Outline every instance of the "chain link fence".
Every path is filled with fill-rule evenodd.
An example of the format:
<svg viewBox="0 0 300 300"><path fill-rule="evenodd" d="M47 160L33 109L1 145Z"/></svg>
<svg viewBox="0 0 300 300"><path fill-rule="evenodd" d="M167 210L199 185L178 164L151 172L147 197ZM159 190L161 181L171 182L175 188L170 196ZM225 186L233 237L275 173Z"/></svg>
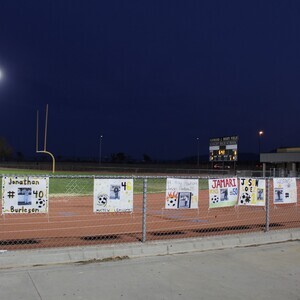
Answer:
<svg viewBox="0 0 300 300"><path fill-rule="evenodd" d="M47 202L47 209L45 213L28 213L22 208L26 213L10 213L11 206L5 207L8 195L12 197L12 192L5 189L4 174L2 180L0 228L0 250L11 250L77 246L120 243L135 243L158 240L203 237L219 235L267 231L300 227L299 195L300 187L299 178L295 179L296 185L292 192L296 192L296 201L280 202L282 198L291 196L289 191L274 186L275 178L264 178L265 184L264 205L241 205L241 203L226 207L211 207L212 195L209 181L217 177L172 176L173 179L197 180L198 195L196 208L187 208L169 209L166 204L168 176L49 176L49 188ZM104 201L95 186L96 179L101 186L101 180L125 180L132 179L132 202L128 201L131 206L128 213L121 209L113 212L95 212L95 203L102 205L99 201ZM222 176L216 178L226 184L231 182L228 177ZM23 198L27 188L21 188L16 193ZM236 186L240 187L242 178L236 178ZM241 189L238 190L237 200L241 201ZM115 191L115 203L119 201ZM33 188L32 197L35 192Z"/></svg>

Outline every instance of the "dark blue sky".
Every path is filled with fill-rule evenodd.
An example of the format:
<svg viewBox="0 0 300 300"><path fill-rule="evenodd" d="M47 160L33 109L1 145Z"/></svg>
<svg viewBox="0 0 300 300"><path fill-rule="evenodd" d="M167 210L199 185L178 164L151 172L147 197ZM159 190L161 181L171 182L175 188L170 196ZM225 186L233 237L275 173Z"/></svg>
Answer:
<svg viewBox="0 0 300 300"><path fill-rule="evenodd" d="M258 131L262 129L265 133L262 139L262 150L267 151L283 146L300 146L299 136L300 64L300 1L278 0L252 1L210 0L107 1L47 0L0 0L0 67L6 75L0 83L0 136L6 137L16 151L20 151L29 156L35 157L35 141L36 111L40 110L40 120L42 124L46 105L49 104L49 115L47 149L55 155L87 157L92 156L97 157L99 152L99 136L103 133L102 152L104 156L114 152L124 152L139 159L146 152L153 158L180 158L196 154L197 148L196 138L199 137L201 154L208 154L208 142L211 137L239 135L239 151L244 152L258 152Z"/></svg>

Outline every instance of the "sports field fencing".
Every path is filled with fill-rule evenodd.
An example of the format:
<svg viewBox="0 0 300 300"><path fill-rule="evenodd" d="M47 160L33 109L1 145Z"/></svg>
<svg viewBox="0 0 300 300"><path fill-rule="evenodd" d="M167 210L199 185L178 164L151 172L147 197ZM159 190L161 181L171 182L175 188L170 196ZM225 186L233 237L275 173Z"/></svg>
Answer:
<svg viewBox="0 0 300 300"><path fill-rule="evenodd" d="M55 175L47 176L48 183L47 208L44 213L35 213L26 208L27 204L21 203L18 210L6 202L12 200L13 192L7 189L12 179L16 179L15 184L23 184L17 193L23 197L28 188L19 180L28 179L33 181L42 177L9 175L3 175L1 179L2 185L1 200L0 233L0 250L12 250L45 248L122 243L142 243L148 241L203 237L230 234L236 234L293 228L300 228L300 212L299 208L300 200L300 178L294 178L295 186L291 188L289 178L285 178L285 182L278 182L278 178L252 178L253 182L264 181L263 205L247 205L247 197L242 199L242 192L249 196L246 192L241 190L242 178L225 177L177 176L61 176ZM95 205L106 205L95 187L95 182L100 185L111 180L124 180L130 179L132 183L132 207L128 209L121 209L114 212L95 211ZM170 178L174 180L197 180L196 207L189 206L186 201L181 207L177 202L177 207L169 207L171 202L167 202L168 189L167 185ZM221 202L229 195L224 193L224 188L233 184L238 187L237 192L238 203L230 206L220 207ZM212 196L212 189L208 184L217 184L213 192L221 191L220 197ZM30 196L37 195L33 189ZM288 201L293 196L296 201ZM260 189L256 184L256 192ZM37 206L41 198L37 198ZM183 193L185 198L188 193ZM119 201L117 197L113 201Z"/></svg>

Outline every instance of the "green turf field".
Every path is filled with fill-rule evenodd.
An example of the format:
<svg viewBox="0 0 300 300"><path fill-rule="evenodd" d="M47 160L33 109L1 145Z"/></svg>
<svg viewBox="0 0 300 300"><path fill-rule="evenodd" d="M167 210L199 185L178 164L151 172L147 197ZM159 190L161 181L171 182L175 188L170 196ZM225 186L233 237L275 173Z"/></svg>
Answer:
<svg viewBox="0 0 300 300"><path fill-rule="evenodd" d="M96 175L92 173L82 172L56 172L55 175L51 172L37 170L11 169L0 169L1 178L0 179L1 187L2 185L2 175L15 176L49 176L49 191L50 195L65 195L69 194L82 195L93 195L93 184L94 176L101 178L121 177L134 178L134 193L139 194L143 193L144 180L141 176L137 177L129 174L125 175L124 174L106 175ZM166 189L166 177L161 177L147 176L147 193L164 193ZM207 179L199 179L199 188L200 190L208 188L208 184ZM0 196L2 193L2 188L0 191Z"/></svg>

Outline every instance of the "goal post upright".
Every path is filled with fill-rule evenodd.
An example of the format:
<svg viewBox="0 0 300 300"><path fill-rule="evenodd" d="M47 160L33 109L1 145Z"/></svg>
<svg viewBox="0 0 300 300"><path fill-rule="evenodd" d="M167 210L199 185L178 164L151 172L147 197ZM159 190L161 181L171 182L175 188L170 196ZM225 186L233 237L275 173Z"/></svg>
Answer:
<svg viewBox="0 0 300 300"><path fill-rule="evenodd" d="M44 151L47 151L46 148L47 135L48 119L48 103L46 106L46 112L45 121L45 125L44 140Z"/></svg>
<svg viewBox="0 0 300 300"><path fill-rule="evenodd" d="M46 149L47 136L48 120L48 103L46 106L46 114L45 123L44 140L44 150L38 150L39 148L39 112L37 109L37 120L36 137L36 153L42 153L50 155L50 156L52 159L52 173L55 173L55 158L53 154Z"/></svg>
<svg viewBox="0 0 300 300"><path fill-rule="evenodd" d="M38 148L39 132L38 133L39 126L39 112L37 109L36 124L36 152L38 152Z"/></svg>

